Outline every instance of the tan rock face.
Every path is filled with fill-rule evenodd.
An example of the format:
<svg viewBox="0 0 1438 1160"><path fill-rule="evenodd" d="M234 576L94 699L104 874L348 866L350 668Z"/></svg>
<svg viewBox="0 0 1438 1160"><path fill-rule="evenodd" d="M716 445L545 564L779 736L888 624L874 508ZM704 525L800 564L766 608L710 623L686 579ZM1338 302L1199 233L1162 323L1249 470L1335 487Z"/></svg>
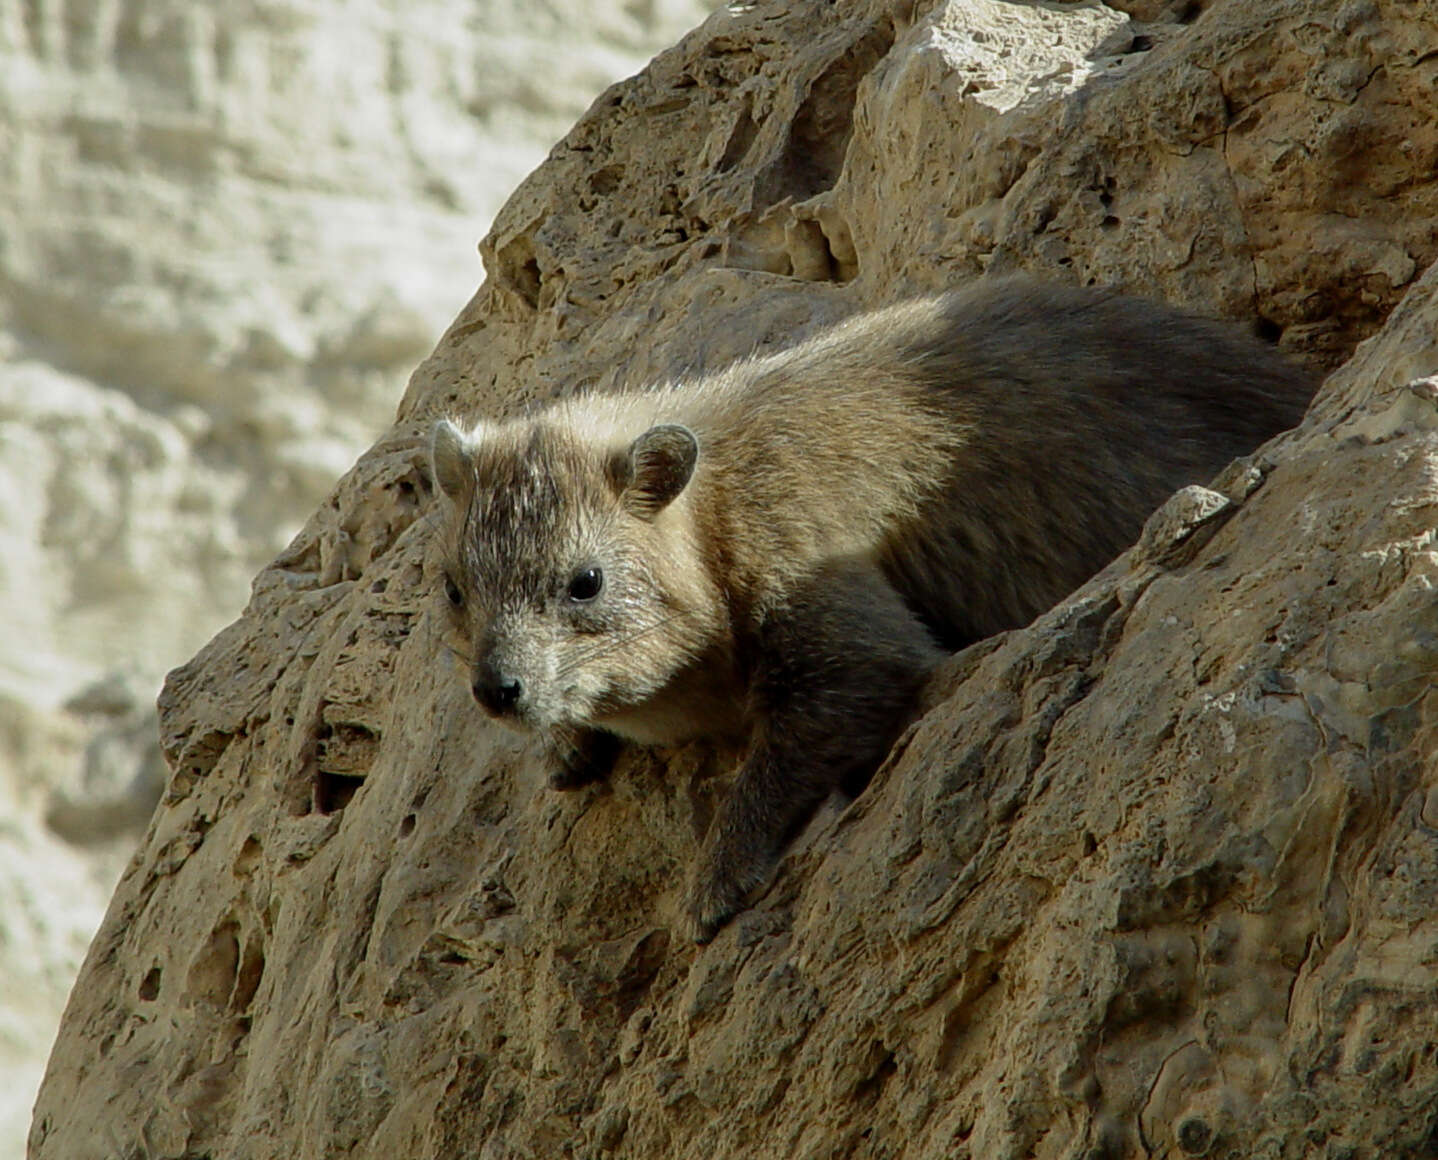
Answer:
<svg viewBox="0 0 1438 1160"><path fill-rule="evenodd" d="M30 1139L35 1158L137 1154L231 1157L406 1156L1420 1156L1430 1149L1438 1076L1432 1045L1438 798L1432 775L1438 330L1432 99L1438 19L1422 4L1215 3L1148 25L1102 7L874 3L728 9L594 106L504 209L483 248L490 278L411 381L396 427L365 455L256 586L247 613L170 679L161 707L171 786L93 944L54 1052ZM934 682L926 712L858 803L823 814L755 905L702 950L675 939L679 885L732 754L628 752L609 785L566 796L545 791L520 742L481 721L440 640L423 432L435 414L499 414L537 397L716 364L847 310L988 269L1014 267L1142 289L1213 313L1260 318L1297 354L1330 369L1375 334L1326 386L1304 428L1165 505L1132 552L1036 624L961 653Z"/></svg>
<svg viewBox="0 0 1438 1160"><path fill-rule="evenodd" d="M243 609L252 575L280 551L358 453L390 424L397 390L481 276L474 244L502 200L607 83L629 73L707 12L700 0L639 4L548 5L527 0L267 0L262 5L210 0L8 0L0 5L0 551L0 817L0 1146L0 1160L21 1154L36 1089L69 988L111 891L157 800L163 775L152 702L165 674ZM564 70L535 70L562 53Z"/></svg>

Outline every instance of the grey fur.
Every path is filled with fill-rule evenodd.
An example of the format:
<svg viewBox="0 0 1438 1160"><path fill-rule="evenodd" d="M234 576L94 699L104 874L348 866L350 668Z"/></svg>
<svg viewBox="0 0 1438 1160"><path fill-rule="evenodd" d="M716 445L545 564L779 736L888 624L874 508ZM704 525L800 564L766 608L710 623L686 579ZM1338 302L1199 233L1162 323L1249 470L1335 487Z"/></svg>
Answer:
<svg viewBox="0 0 1438 1160"><path fill-rule="evenodd" d="M706 940L733 914L830 791L859 791L902 727L924 678L948 650L1029 621L1103 566L1133 540L1147 514L1178 487L1208 479L1227 462L1300 420L1314 384L1269 348L1227 326L1114 293L1017 280L991 281L858 316L780 354L745 361L688 384L568 401L526 418L465 433L445 422L435 431L435 475L453 503L446 576L462 599L451 611L463 654L490 685L504 681L504 719L550 737L554 786L565 789L603 775L616 750L608 734L650 744L730 732L748 740L746 760L710 828L683 906L691 934ZM602 593L574 579L592 568L604 573Z"/></svg>

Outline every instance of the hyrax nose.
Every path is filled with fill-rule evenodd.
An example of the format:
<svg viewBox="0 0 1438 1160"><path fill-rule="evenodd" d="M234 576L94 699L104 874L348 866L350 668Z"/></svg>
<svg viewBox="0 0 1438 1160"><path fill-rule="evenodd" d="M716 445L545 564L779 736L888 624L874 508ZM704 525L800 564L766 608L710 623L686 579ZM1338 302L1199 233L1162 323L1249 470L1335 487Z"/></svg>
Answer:
<svg viewBox="0 0 1438 1160"><path fill-rule="evenodd" d="M482 708L492 716L502 716L513 712L519 701L523 691L521 682L502 673L489 663L483 663L476 668L472 688L473 695Z"/></svg>

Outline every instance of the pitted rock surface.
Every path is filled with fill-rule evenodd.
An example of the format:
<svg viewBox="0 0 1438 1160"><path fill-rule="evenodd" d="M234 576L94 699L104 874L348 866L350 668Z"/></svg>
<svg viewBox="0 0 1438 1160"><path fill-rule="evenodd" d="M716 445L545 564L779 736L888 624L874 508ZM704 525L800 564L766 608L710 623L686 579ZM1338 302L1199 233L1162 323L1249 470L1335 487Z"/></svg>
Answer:
<svg viewBox="0 0 1438 1160"><path fill-rule="evenodd" d="M73 995L31 1130L33 1156L411 1157L1375 1157L1432 1155L1438 1067L1433 1046L1438 818L1434 765L1438 309L1434 89L1438 17L1420 3L1027 6L994 2L782 4L727 8L595 104L509 202L483 246L488 279L411 380L397 419L256 585L246 614L170 678L161 704L170 789L113 901ZM678 887L733 754L630 750L609 784L566 795L547 792L524 744L481 720L440 639L424 434L434 416L504 414L535 398L683 373L786 341L841 312L980 273L1015 268L1151 293L1215 315L1251 320L1330 377L1304 426L1163 506L1133 550L1036 623L959 653L934 680L925 709L862 798L820 816L755 904L701 949L676 938Z"/></svg>

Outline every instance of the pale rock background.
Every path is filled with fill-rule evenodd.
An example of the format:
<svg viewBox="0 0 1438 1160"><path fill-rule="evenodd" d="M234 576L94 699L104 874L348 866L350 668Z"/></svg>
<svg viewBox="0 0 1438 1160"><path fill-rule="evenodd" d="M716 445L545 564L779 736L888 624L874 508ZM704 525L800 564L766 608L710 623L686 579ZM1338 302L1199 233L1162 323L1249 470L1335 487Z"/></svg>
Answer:
<svg viewBox="0 0 1438 1160"><path fill-rule="evenodd" d="M246 612L168 679L160 704L169 782L86 958L51 1057L29 1140L35 1160L629 1157L903 1160L1429 1160L1438 1155L1438 763L1438 552L1438 13L1427 0L1089 0L762 0L725 9L593 105L505 205L483 247L487 280L411 378L399 413L257 580ZM499 414L551 393L608 387L774 345L836 314L967 276L1020 268L1079 283L1112 282L1252 325L1329 377L1303 426L1163 506L1133 550L1036 624L965 650L933 684L926 712L853 808L821 817L750 907L703 949L675 937L678 894L729 762L706 747L626 753L610 783L570 794L546 792L527 748L480 717L442 644L425 431L439 413Z"/></svg>
<svg viewBox="0 0 1438 1160"><path fill-rule="evenodd" d="M70 983L116 879L164 784L152 701L164 674L242 610L252 575L280 550L361 449L390 423L407 375L483 277L475 246L503 199L597 94L704 17L700 0L264 0L0 0L0 593L0 1076L0 1158L21 1156L35 1090Z"/></svg>

